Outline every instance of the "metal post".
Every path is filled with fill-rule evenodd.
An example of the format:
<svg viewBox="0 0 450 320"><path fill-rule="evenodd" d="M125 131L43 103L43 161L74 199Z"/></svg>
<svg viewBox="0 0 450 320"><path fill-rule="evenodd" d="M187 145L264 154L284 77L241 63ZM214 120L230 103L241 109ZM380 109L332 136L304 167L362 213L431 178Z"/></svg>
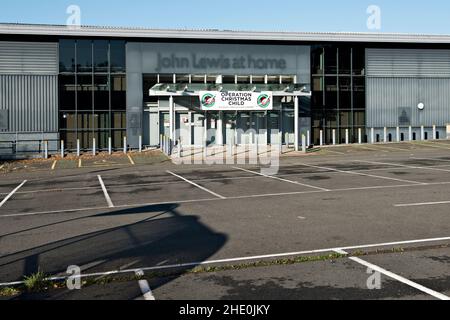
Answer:
<svg viewBox="0 0 450 320"><path fill-rule="evenodd" d="M400 137L400 129L398 126L396 129L397 134L396 132L397 140L397 142L400 142L401 138Z"/></svg>
<svg viewBox="0 0 450 320"><path fill-rule="evenodd" d="M96 156L96 140L97 139L93 138L93 150L92 148L93 152L93 156Z"/></svg>
<svg viewBox="0 0 450 320"><path fill-rule="evenodd" d="M108 139L108 151L109 155L112 155L112 139L110 136Z"/></svg>
<svg viewBox="0 0 450 320"><path fill-rule="evenodd" d="M283 142L282 144L283 140L282 140L283 138L282 131L280 130L278 134L279 150L281 155L283 152Z"/></svg>
<svg viewBox="0 0 450 320"><path fill-rule="evenodd" d="M332 141L333 145L336 145L336 131L337 130L333 129L332 134Z"/></svg>
<svg viewBox="0 0 450 320"><path fill-rule="evenodd" d="M142 145L143 141L142 143L142 137L140 134L139 139L139 152L142 153L143 146Z"/></svg>
<svg viewBox="0 0 450 320"><path fill-rule="evenodd" d="M323 146L323 130L320 130L320 146Z"/></svg>
<svg viewBox="0 0 450 320"><path fill-rule="evenodd" d="M349 144L349 129L346 129L345 133L346 135L345 139L347 140L345 140L347 145Z"/></svg>
<svg viewBox="0 0 450 320"><path fill-rule="evenodd" d="M412 127L413 126L409 126L409 141L411 142L413 140Z"/></svg>
<svg viewBox="0 0 450 320"><path fill-rule="evenodd" d="M306 148L307 139L305 135L302 135L302 152L305 153L306 153L307 147Z"/></svg>
<svg viewBox="0 0 450 320"><path fill-rule="evenodd" d="M48 140L44 141L44 158L47 159L48 159L48 141L46 141Z"/></svg>
<svg viewBox="0 0 450 320"><path fill-rule="evenodd" d="M307 146L309 147L311 144L311 137L310 130L308 130L307 133Z"/></svg>
<svg viewBox="0 0 450 320"><path fill-rule="evenodd" d="M65 154L64 147L64 142L65 141L61 140L61 158L64 158Z"/></svg>
<svg viewBox="0 0 450 320"><path fill-rule="evenodd" d="M375 141L375 132L374 128L371 128L371 143L373 144L377 143Z"/></svg>
<svg viewBox="0 0 450 320"><path fill-rule="evenodd" d="M360 127L358 130L358 143L361 144L362 144L362 130Z"/></svg>
<svg viewBox="0 0 450 320"><path fill-rule="evenodd" d="M385 143L389 142L387 140L387 127L384 127L384 138L383 142Z"/></svg>
<svg viewBox="0 0 450 320"><path fill-rule="evenodd" d="M425 135L424 126L421 126L421 140L424 141L425 139Z"/></svg>
<svg viewBox="0 0 450 320"><path fill-rule="evenodd" d="M436 125L433 125L433 140L437 140L437 134Z"/></svg>
<svg viewBox="0 0 450 320"><path fill-rule="evenodd" d="M80 141L81 140L77 139L77 157L80 157L81 154Z"/></svg>
<svg viewBox="0 0 450 320"><path fill-rule="evenodd" d="M124 154L127 154L128 149L127 146L127 137L124 137L123 146L123 150Z"/></svg>
<svg viewBox="0 0 450 320"><path fill-rule="evenodd" d="M294 118L295 116L294 123L294 131L295 137L294 141L295 147L295 151L299 151L299 133L300 135L299 128L299 98L296 96L294 100L296 101L294 102L295 108L295 112Z"/></svg>
<svg viewBox="0 0 450 320"><path fill-rule="evenodd" d="M169 101L169 114L170 112L169 119L170 123L169 127L170 131L169 138L173 140L174 139L175 139L174 133L175 129L175 117L174 104L174 100L173 96L170 96Z"/></svg>

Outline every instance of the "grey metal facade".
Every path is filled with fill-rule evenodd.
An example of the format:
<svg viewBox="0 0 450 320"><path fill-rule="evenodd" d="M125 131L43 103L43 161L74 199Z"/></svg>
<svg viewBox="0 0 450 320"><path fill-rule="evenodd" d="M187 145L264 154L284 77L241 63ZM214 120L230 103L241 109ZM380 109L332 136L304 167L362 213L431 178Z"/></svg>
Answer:
<svg viewBox="0 0 450 320"><path fill-rule="evenodd" d="M368 128L375 128L405 126L419 127L423 125L427 127L436 126L443 127L450 122L450 50L414 49L366 49L367 81L366 86L367 106L367 114L366 123ZM419 102L426 106L422 111L418 109Z"/></svg>
<svg viewBox="0 0 450 320"><path fill-rule="evenodd" d="M57 43L17 42L0 42L0 108L3 112L2 128L0 128L0 142L12 142L17 140L26 141L17 149L22 148L31 151L38 147L38 142L44 139L53 140L58 139L58 49Z"/></svg>

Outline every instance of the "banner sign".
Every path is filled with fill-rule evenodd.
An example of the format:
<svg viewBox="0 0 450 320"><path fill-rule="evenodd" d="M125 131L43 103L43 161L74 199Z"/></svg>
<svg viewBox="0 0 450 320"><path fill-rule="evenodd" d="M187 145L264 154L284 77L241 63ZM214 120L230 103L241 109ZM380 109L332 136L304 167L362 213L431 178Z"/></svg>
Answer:
<svg viewBox="0 0 450 320"><path fill-rule="evenodd" d="M203 111L260 111L273 110L273 97L272 92L232 91L225 91L221 92L217 91L200 92L200 103Z"/></svg>

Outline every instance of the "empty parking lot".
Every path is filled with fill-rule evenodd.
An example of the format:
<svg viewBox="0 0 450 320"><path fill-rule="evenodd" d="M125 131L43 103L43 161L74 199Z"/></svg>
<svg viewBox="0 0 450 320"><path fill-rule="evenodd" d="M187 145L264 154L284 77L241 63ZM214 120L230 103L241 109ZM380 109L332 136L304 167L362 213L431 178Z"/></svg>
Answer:
<svg viewBox="0 0 450 320"><path fill-rule="evenodd" d="M19 171L2 175L0 185L0 283L9 286L40 269L51 276L64 276L68 266L79 265L84 273L98 279L106 275L118 278L105 284L93 284L78 291L58 290L42 293L40 297L62 299L143 299L142 284L131 277L139 270L143 271L153 298L161 299L446 299L450 294L450 227L450 144L436 143L336 147L312 156L287 156L282 158L279 173L274 176L263 175L258 166L177 166L167 163L148 165L107 166L58 170ZM380 287L369 291L370 270L380 273ZM34 295L21 294L4 299L30 298Z"/></svg>

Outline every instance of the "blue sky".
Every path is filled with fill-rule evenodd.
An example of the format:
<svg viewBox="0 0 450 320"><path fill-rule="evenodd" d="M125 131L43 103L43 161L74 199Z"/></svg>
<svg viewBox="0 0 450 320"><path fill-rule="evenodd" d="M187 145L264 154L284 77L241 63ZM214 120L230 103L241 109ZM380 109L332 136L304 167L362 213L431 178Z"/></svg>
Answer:
<svg viewBox="0 0 450 320"><path fill-rule="evenodd" d="M280 31L369 31L366 25L368 16L366 10L369 5L378 5L381 9L381 32L398 32L450 34L450 2L445 0L429 0L425 2L401 0L319 0L311 1L281 0L224 0L220 1L208 0L128 0L124 1L114 0L10 0L2 2L0 12L0 22L40 23L65 24L67 18L66 9L71 4L80 5L82 12L82 25L130 26L160 28L201 28Z"/></svg>

